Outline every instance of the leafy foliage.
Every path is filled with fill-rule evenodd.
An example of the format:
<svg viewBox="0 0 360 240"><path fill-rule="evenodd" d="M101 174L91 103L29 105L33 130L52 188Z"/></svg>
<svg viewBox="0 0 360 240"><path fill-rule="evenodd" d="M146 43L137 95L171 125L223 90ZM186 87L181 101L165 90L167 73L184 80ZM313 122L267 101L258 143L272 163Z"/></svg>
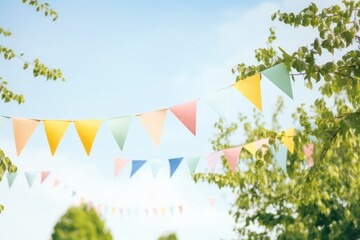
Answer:
<svg viewBox="0 0 360 240"><path fill-rule="evenodd" d="M272 152L268 151L263 155L261 150L258 150L255 159L244 149L240 155L241 165L246 167L234 173L230 170L228 163L223 159L224 174L198 174L194 176L195 181L201 180L216 184L220 187L230 187L238 196L231 211L237 224L235 228L241 238L256 239L267 239L275 236L280 239L358 239L360 235L360 164L359 160L360 138L360 50L358 33L360 26L360 1L344 1L341 6L335 5L320 10L313 3L297 14L277 12L272 16L272 20L277 20L295 28L301 27L317 29L318 36L312 40L310 46L300 46L297 51L289 53L279 46L277 49L273 45L276 38L275 32L271 29L267 48L255 49L255 55L259 65L248 66L243 63L237 65L232 71L237 74L238 81L282 62L286 64L292 75L293 81L304 81L306 86L311 89L316 82L323 97L317 99L309 108L302 104L292 116L294 124L302 126L295 136L295 150L293 154L288 153L287 162L287 173L282 172L275 162ZM272 130L264 129L265 122L256 110L250 120L247 116L239 115L239 122L227 125L220 120L215 126L218 132L212 141L215 150L232 147L230 138L236 131L243 131L246 137L245 142L250 142L268 136L270 145L277 149L281 135L277 134L281 127L278 121L284 103L280 99L273 115ZM318 141L315 147L314 158L315 165L311 168L307 167L304 158L303 146L307 145L314 136Z"/></svg>
<svg viewBox="0 0 360 240"><path fill-rule="evenodd" d="M61 217L54 227L54 231L52 235L52 240L79 239L96 240L100 239L105 240L112 240L112 235L105 227L104 221L100 219L93 207L88 210L86 205L83 205L79 207L73 207L69 208L65 214Z"/></svg>
<svg viewBox="0 0 360 240"><path fill-rule="evenodd" d="M162 236L157 240L177 240L178 239L175 233L170 233L170 234L163 236Z"/></svg>
<svg viewBox="0 0 360 240"><path fill-rule="evenodd" d="M6 61L17 59L23 62L23 69L26 70L31 66L34 77L41 76L45 77L48 80L59 80L57 79L65 80L60 69L53 69L48 67L37 59L30 61L23 59L24 53L18 54L12 49L0 44L0 59L2 58ZM20 104L25 102L24 96L21 94L16 94L11 90L7 88L7 81L0 76L0 90L1 98L5 104L14 101ZM35 0L22 0L23 3L32 6L36 7L36 11L44 11L45 16L49 16L53 17L54 22L58 17L58 13L49 7L51 6L47 3L40 3ZM12 173L17 171L16 167L0 148L0 182L3 176L6 171ZM0 37L8 37L12 36L12 32L10 30L6 30L0 26ZM4 206L0 205L0 213L4 210Z"/></svg>

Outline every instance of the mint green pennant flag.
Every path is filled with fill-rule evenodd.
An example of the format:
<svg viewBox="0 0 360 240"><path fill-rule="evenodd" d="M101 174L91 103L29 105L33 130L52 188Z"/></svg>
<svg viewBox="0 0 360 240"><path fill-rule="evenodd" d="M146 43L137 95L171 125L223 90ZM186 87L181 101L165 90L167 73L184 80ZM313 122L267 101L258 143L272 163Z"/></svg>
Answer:
<svg viewBox="0 0 360 240"><path fill-rule="evenodd" d="M230 104L229 97L228 89L224 89L207 95L202 98L202 100L204 100L208 106L212 108L223 120L228 121L229 117L229 108Z"/></svg>
<svg viewBox="0 0 360 240"><path fill-rule="evenodd" d="M17 172L13 173L8 173L7 171L7 179L9 188L11 188L11 186L12 186L14 182L16 177L17 177Z"/></svg>
<svg viewBox="0 0 360 240"><path fill-rule="evenodd" d="M287 173L287 152L288 150L285 145L281 144L280 143L278 151L276 152L273 146L270 147L272 154L273 154L276 161L279 166L284 172L285 173Z"/></svg>
<svg viewBox="0 0 360 240"><path fill-rule="evenodd" d="M38 172L25 172L25 174L29 187L30 188L31 188L34 182Z"/></svg>
<svg viewBox="0 0 360 240"><path fill-rule="evenodd" d="M121 150L123 150L123 148L127 134L131 124L132 118L132 116L125 116L127 117L122 117L109 119L108 118L107 123L117 143Z"/></svg>
<svg viewBox="0 0 360 240"><path fill-rule="evenodd" d="M293 95L292 90L290 76L289 72L285 64L281 63L276 65L261 72L261 74L265 76L292 99L293 99Z"/></svg>
<svg viewBox="0 0 360 240"><path fill-rule="evenodd" d="M194 174L197 166L200 159L200 156L194 156L190 157L187 157L183 160L187 162L189 169L191 174Z"/></svg>

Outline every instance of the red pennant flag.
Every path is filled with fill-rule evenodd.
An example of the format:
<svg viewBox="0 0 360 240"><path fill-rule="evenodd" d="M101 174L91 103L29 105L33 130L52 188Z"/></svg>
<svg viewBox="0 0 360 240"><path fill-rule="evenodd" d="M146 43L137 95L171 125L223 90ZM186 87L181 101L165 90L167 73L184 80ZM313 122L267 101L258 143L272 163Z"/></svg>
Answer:
<svg viewBox="0 0 360 240"><path fill-rule="evenodd" d="M174 106L170 108L170 111L187 127L195 137L196 135L196 125L197 105L197 100L193 100L193 101Z"/></svg>

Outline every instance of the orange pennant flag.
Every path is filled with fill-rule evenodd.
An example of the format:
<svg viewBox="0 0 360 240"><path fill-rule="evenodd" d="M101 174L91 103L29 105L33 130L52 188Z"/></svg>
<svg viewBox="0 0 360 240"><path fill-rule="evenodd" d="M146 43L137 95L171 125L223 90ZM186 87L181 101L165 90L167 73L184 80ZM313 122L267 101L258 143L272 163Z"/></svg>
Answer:
<svg viewBox="0 0 360 240"><path fill-rule="evenodd" d="M195 137L196 135L196 126L197 106L197 100L193 100L193 101L174 106L170 108L170 111L187 127Z"/></svg>
<svg viewBox="0 0 360 240"><path fill-rule="evenodd" d="M236 89L240 92L250 101L261 111L262 111L262 101L261 92L260 81L261 77L260 73L259 73L252 76L242 80L236 82L233 86Z"/></svg>
<svg viewBox="0 0 360 240"><path fill-rule="evenodd" d="M102 120L84 120L80 121L74 121L75 127L82 143L88 156L89 156L92 146L98 130L102 122Z"/></svg>
<svg viewBox="0 0 360 240"><path fill-rule="evenodd" d="M158 146L160 145L161 136L162 134L166 116L167 113L165 108L164 110L159 110L142 114L141 114L137 116L144 127L152 139L154 143Z"/></svg>
<svg viewBox="0 0 360 240"><path fill-rule="evenodd" d="M44 127L48 141L52 156L54 156L54 155L59 144L62 138L70 123L70 121L52 120L43 120Z"/></svg>
<svg viewBox="0 0 360 240"><path fill-rule="evenodd" d="M294 140L293 138L295 134L295 128L291 128L284 131L284 135L282 136L281 141L289 151L293 154L294 150ZM281 135L281 133L278 134Z"/></svg>
<svg viewBox="0 0 360 240"><path fill-rule="evenodd" d="M34 131L40 122L39 120L29 119L16 118L12 118L13 129L14 133L15 142L17 154L19 156Z"/></svg>

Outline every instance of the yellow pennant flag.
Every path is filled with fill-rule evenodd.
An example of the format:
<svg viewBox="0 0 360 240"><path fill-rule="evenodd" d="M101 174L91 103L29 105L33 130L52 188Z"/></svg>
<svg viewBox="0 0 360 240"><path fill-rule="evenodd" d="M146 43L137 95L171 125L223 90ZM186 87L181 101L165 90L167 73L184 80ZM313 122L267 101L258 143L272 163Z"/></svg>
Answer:
<svg viewBox="0 0 360 240"><path fill-rule="evenodd" d="M243 145L243 149L244 148L250 152L253 156L255 156L257 149L254 143L255 142L250 142L252 143L249 143L245 145Z"/></svg>
<svg viewBox="0 0 360 240"><path fill-rule="evenodd" d="M159 110L142 114L137 116L144 127L150 136L154 143L158 146L160 145L161 136L162 134L166 116L167 112L166 108L163 110Z"/></svg>
<svg viewBox="0 0 360 240"><path fill-rule="evenodd" d="M55 153L58 146L60 142L70 123L70 121L54 120L43 120L44 127L45 131L48 141L52 156L54 156Z"/></svg>
<svg viewBox="0 0 360 240"><path fill-rule="evenodd" d="M88 156L89 156L92 146L98 130L102 122L102 120L84 120L80 121L74 121L74 124L78 134Z"/></svg>
<svg viewBox="0 0 360 240"><path fill-rule="evenodd" d="M292 154L293 154L294 150L294 140L293 138L295 134L295 128L291 128L284 131L284 135L282 136L281 141ZM281 135L281 133L277 134L280 135Z"/></svg>
<svg viewBox="0 0 360 240"><path fill-rule="evenodd" d="M240 92L250 101L261 111L262 111L262 101L261 92L260 81L261 77L260 73L259 73L252 76L242 80L236 82L233 86L236 89Z"/></svg>
<svg viewBox="0 0 360 240"><path fill-rule="evenodd" d="M40 121L38 120L28 119L16 118L12 118L13 129L17 154L19 156L32 134L36 128Z"/></svg>

